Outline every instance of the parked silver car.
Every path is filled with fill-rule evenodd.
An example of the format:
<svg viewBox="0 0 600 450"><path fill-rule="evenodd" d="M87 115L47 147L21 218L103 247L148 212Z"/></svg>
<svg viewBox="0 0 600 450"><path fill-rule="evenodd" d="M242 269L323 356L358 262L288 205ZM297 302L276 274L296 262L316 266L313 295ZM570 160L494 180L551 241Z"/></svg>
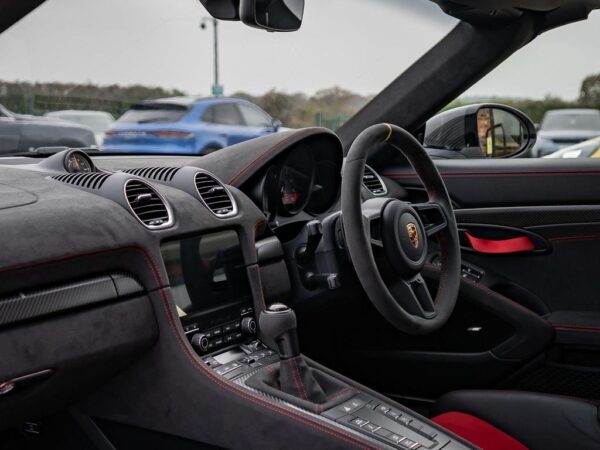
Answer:
<svg viewBox="0 0 600 450"><path fill-rule="evenodd" d="M579 143L595 137L600 136L600 111L595 109L560 109L547 111L542 120L541 125L538 131L537 141L532 151L532 157L542 157L555 152L565 147Z"/></svg>

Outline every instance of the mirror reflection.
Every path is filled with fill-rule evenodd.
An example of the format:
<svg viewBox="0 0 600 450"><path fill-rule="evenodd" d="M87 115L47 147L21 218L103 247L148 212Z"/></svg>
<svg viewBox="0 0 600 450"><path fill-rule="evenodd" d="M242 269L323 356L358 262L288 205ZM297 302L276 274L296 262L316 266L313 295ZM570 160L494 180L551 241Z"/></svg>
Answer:
<svg viewBox="0 0 600 450"><path fill-rule="evenodd" d="M524 135L525 131L522 122L514 115L507 111L496 108L480 108L477 113L477 131L480 149L484 157L492 158L505 157L516 153L520 151L525 140Z"/></svg>

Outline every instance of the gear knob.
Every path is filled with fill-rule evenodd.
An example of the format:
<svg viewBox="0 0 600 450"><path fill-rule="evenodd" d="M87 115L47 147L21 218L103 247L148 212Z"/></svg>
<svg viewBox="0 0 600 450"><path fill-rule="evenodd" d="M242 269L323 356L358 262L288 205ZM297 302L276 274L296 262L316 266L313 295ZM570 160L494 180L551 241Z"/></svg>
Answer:
<svg viewBox="0 0 600 450"><path fill-rule="evenodd" d="M286 305L281 303L275 303L268 306L268 308L260 313L259 320L259 328L261 333L267 344L276 346L281 359L287 359L295 357L300 354L299 346L296 328L297 326L296 316L293 310Z"/></svg>

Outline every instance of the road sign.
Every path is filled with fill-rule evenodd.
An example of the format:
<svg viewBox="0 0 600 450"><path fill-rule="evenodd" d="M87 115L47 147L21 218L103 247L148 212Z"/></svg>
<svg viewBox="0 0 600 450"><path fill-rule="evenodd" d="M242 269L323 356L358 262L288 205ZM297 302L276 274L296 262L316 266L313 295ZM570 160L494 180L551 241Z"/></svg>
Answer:
<svg viewBox="0 0 600 450"><path fill-rule="evenodd" d="M224 92L224 87L221 85L213 85L212 88L212 95L215 96L222 96Z"/></svg>

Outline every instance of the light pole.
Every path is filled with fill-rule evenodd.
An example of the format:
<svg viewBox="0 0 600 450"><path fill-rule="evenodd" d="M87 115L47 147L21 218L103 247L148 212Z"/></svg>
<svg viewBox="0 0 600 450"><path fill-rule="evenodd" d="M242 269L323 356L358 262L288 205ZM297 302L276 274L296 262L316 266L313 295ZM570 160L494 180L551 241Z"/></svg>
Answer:
<svg viewBox="0 0 600 450"><path fill-rule="evenodd" d="M219 96L223 95L223 86L219 84L219 74L218 51L218 23L217 19L210 17L205 17L201 19L200 28L205 30L207 26L207 22L212 22L213 28L214 50L214 82L212 88L212 96Z"/></svg>

